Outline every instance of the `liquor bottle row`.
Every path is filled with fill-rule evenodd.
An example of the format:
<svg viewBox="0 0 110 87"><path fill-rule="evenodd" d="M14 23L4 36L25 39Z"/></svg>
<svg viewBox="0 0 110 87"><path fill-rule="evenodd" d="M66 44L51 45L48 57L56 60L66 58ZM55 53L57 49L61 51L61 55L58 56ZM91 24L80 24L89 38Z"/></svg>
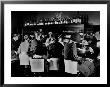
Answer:
<svg viewBox="0 0 110 87"><path fill-rule="evenodd" d="M81 23L81 19L73 19L71 20L67 20L61 21L63 20L57 21L40 21L39 23L30 21L29 22L25 22L24 26L28 26L41 25L45 25L58 24L64 24L77 23Z"/></svg>
<svg viewBox="0 0 110 87"><path fill-rule="evenodd" d="M61 18L63 17L57 17L45 18L41 18L34 20L36 19L31 19L25 20L24 26L29 26L42 25L46 25L59 24L66 24L77 23L81 24L88 23L88 15L87 17L83 16L85 17L79 17L73 18L67 17Z"/></svg>

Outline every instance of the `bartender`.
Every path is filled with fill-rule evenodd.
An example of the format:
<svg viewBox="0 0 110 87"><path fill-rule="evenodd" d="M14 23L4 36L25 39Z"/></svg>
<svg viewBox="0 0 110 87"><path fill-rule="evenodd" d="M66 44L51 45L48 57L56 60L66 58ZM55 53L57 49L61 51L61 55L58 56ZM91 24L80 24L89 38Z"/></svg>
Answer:
<svg viewBox="0 0 110 87"><path fill-rule="evenodd" d="M45 43L46 46L48 46L55 41L54 34L51 32L47 33L49 34L49 37L47 39Z"/></svg>

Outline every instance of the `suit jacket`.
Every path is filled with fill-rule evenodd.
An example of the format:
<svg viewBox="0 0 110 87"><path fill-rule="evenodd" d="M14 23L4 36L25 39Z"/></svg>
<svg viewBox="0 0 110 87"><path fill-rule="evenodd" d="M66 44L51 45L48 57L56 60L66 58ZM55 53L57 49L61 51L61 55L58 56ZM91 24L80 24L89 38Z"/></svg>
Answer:
<svg viewBox="0 0 110 87"><path fill-rule="evenodd" d="M74 60L75 56L76 58L77 52L76 44L74 42L72 43L66 43L64 47L64 58L68 60Z"/></svg>

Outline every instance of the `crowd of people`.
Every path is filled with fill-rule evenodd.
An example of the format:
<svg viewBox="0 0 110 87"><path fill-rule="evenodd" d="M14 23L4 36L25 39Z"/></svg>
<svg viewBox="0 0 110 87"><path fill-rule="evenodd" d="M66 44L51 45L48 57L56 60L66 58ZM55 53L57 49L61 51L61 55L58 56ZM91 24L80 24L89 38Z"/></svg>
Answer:
<svg viewBox="0 0 110 87"><path fill-rule="evenodd" d="M100 33L99 31L94 33L86 33L82 35L84 36L83 39L82 38L80 42L74 40L74 35L71 35L70 39L68 39L67 38L66 43L64 38L56 33L51 32L53 31L48 32L48 34L44 34L42 29L39 29L39 31L34 31L34 33L29 35L29 34L22 35L18 34L13 34L12 37L11 46L11 50L12 70L12 76L17 76L17 74L16 74L21 68L17 69L14 73L13 66L13 64L16 63L14 66L16 66L17 64L16 60L17 62L19 59L18 65L20 65L20 67L22 66L24 76L29 76L29 75L32 72L31 69L32 68L30 64L31 59L35 59L40 58L45 60L44 65L44 69L45 67L43 74L45 76L50 76L48 75L56 76L57 74L60 76L64 75L65 76L72 76L72 71L69 72L71 73L65 73L69 71L67 70L66 72L66 66L67 68L72 61L77 62L77 72L76 76L84 76L86 77L91 76L95 77L96 76L100 76ZM75 67L71 65L69 69L71 70ZM43 76L39 73L39 75L37 72L37 75ZM29 73L29 69L30 71L30 73ZM34 75L35 77L35 72Z"/></svg>

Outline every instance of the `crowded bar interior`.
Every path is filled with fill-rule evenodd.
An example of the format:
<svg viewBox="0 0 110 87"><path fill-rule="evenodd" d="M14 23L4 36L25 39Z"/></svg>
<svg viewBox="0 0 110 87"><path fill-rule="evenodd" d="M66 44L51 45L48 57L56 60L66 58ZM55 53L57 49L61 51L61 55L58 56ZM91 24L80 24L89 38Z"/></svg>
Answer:
<svg viewBox="0 0 110 87"><path fill-rule="evenodd" d="M11 66L11 76L14 77L100 77L100 12L98 11L12 11L11 14Z"/></svg>

